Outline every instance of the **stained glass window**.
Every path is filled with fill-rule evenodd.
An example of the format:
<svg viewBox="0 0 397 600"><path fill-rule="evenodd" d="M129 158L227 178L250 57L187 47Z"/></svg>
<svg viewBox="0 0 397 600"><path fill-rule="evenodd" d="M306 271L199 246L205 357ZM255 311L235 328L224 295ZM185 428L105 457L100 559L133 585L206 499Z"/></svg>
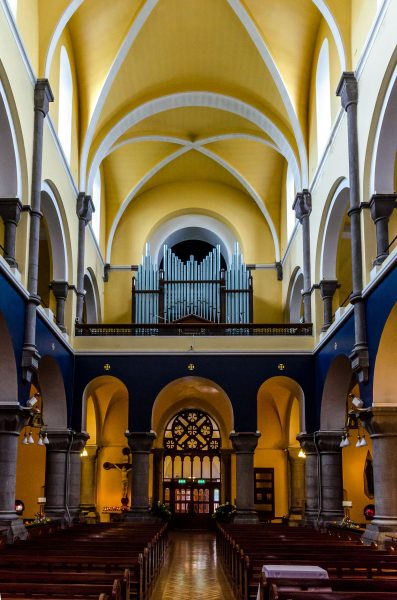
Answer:
<svg viewBox="0 0 397 600"><path fill-rule="evenodd" d="M197 409L188 409L180 412L170 420L165 431L164 442L164 446L167 450L174 451L212 451L216 451L220 449L221 443L219 428L213 419L207 414Z"/></svg>

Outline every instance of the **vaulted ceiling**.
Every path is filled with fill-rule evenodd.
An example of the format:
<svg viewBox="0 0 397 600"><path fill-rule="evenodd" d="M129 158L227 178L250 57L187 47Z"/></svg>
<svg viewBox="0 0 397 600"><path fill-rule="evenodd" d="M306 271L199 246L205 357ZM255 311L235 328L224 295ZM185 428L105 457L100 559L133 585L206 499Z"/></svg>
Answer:
<svg viewBox="0 0 397 600"><path fill-rule="evenodd" d="M67 36L77 84L78 110L77 160L79 189L90 193L99 166L106 195L106 236L112 235L130 202L138 195L160 185L183 180L207 180L236 188L246 195L247 202L255 202L274 245L274 259L279 260L281 252L282 199L285 195L285 177L288 164L294 175L296 191L308 186L309 176L310 115L314 65L321 40L327 37L330 46L331 68L338 75L351 67L351 18L354 0L177 0L33 0L38 2L39 23L39 74L53 79L56 67L54 57Z"/></svg>

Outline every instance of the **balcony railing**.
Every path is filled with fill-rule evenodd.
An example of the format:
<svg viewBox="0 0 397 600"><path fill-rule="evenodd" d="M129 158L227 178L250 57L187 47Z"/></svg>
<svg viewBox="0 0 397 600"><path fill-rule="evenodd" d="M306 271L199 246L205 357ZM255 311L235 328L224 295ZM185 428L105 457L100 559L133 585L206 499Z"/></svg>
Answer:
<svg viewBox="0 0 397 600"><path fill-rule="evenodd" d="M312 324L235 324L213 323L189 323L185 324L175 323L162 323L159 324L76 324L75 329L75 336L92 336L96 337L103 336L217 336L312 336Z"/></svg>

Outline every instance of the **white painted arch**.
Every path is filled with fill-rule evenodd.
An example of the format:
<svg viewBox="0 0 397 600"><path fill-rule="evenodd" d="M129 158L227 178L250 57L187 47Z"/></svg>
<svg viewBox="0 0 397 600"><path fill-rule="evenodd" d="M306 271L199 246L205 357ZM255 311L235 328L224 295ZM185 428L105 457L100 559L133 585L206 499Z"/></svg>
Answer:
<svg viewBox="0 0 397 600"><path fill-rule="evenodd" d="M100 297L96 278L95 274L92 269L88 267L84 275L84 284L85 296L84 300L86 309L87 323L91 324L100 323L101 321L101 316Z"/></svg>
<svg viewBox="0 0 397 600"><path fill-rule="evenodd" d="M16 130L14 125L10 107L7 98L5 90L0 79L0 138L1 142L0 165L0 197L9 198L21 198L22 194L21 169Z"/></svg>
<svg viewBox="0 0 397 600"><path fill-rule="evenodd" d="M64 281L68 281L68 259L67 242L66 234L59 206L60 202L57 198L57 192L54 186L47 181L43 181L41 191L41 202L42 210L48 229L51 247L52 263L52 276L54 280Z"/></svg>
<svg viewBox="0 0 397 600"><path fill-rule="evenodd" d="M291 277L287 299L287 305L289 321L291 323L300 323L302 301L302 292L304 288L304 279L302 270L300 267L296 267L293 272Z"/></svg>
<svg viewBox="0 0 397 600"><path fill-rule="evenodd" d="M337 280L336 265L338 243L340 232L344 216L349 205L349 185L347 179L343 177L333 194L332 199L327 214L325 225L320 257L320 280Z"/></svg>

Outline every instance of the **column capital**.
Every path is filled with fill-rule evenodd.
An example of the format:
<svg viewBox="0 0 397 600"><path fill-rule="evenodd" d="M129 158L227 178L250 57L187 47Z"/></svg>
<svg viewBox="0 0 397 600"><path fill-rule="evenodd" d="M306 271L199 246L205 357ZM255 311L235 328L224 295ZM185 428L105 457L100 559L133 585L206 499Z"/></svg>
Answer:
<svg viewBox="0 0 397 600"><path fill-rule="evenodd" d="M62 429L58 430L56 429L52 430L47 428L47 435L49 442L47 447L47 451L63 452L67 452L71 447L72 435L72 431L69 429Z"/></svg>
<svg viewBox="0 0 397 600"><path fill-rule="evenodd" d="M69 289L69 285L67 281L54 280L50 282L50 286L53 293L56 299L62 299L66 300L68 293Z"/></svg>
<svg viewBox="0 0 397 600"><path fill-rule="evenodd" d="M301 447L304 451L306 455L313 454L317 454L316 448L314 440L314 435L315 434L311 433L302 432L296 436L297 441L299 442Z"/></svg>
<svg viewBox="0 0 397 600"><path fill-rule="evenodd" d="M369 354L367 345L363 344L359 345L357 344L349 356L350 361L352 369L356 374L359 383L365 383L368 381L369 365ZM352 294L350 298L350 302L354 305L357 301L362 301L362 297L360 293L358 297Z"/></svg>
<svg viewBox="0 0 397 600"><path fill-rule="evenodd" d="M321 280L318 285L319 285L319 288L322 299L327 298L333 298L335 292L340 286L340 285L337 280Z"/></svg>
<svg viewBox="0 0 397 600"><path fill-rule="evenodd" d="M233 444L233 448L237 454L247 454L254 453L261 433L257 431L258 432L232 432L229 437Z"/></svg>
<svg viewBox="0 0 397 600"><path fill-rule="evenodd" d="M369 204L371 216L375 223L381 219L388 219L391 215L394 209L397 205L396 201L397 199L397 193L391 193L389 194L373 194L370 200Z"/></svg>
<svg viewBox="0 0 397 600"><path fill-rule="evenodd" d="M360 419L371 438L376 437L397 437L397 406L376 406L376 405L360 412Z"/></svg>
<svg viewBox="0 0 397 600"><path fill-rule="evenodd" d="M86 444L86 443L90 437L88 433L86 432L72 432L73 438L71 446L71 452L73 452L80 453L84 448Z"/></svg>
<svg viewBox="0 0 397 600"><path fill-rule="evenodd" d="M86 226L91 220L92 214L95 210L93 202L91 196L87 195L83 192L79 192L77 199L76 208L76 213L79 219L85 222Z"/></svg>
<svg viewBox="0 0 397 600"><path fill-rule="evenodd" d="M20 219L20 215L23 207L22 202L17 198L0 198L0 216L4 222L12 222L16 225L18 225Z"/></svg>
<svg viewBox="0 0 397 600"><path fill-rule="evenodd" d="M319 431L315 432L314 436L316 445L321 455L323 452L324 454L335 453L339 454L342 450L340 446L341 439L344 432L342 430L338 431Z"/></svg>
<svg viewBox="0 0 397 600"><path fill-rule="evenodd" d="M54 97L49 83L48 79L37 79L34 92L34 109L43 113L44 116L46 116L48 112L49 108L49 103L54 101Z"/></svg>
<svg viewBox="0 0 397 600"><path fill-rule="evenodd" d="M299 456L300 451L301 453L301 448L296 446L290 446L287 448L288 456L289 460L294 461L300 462L301 460L302 462L306 459L302 456Z"/></svg>
<svg viewBox="0 0 397 600"><path fill-rule="evenodd" d="M310 216L312 209L312 204L311 193L306 188L301 192L297 193L292 208L295 211L296 217L301 224L304 218Z"/></svg>
<svg viewBox="0 0 397 600"><path fill-rule="evenodd" d="M149 432L126 432L125 435L128 441L128 443L133 453L141 452L142 453L150 453L153 443L157 436L155 432L151 431Z"/></svg>
<svg viewBox="0 0 397 600"><path fill-rule="evenodd" d="M32 414L30 409L28 407L24 407L18 404L10 404L6 405L0 405L0 435L14 435L18 436L23 428L27 423Z"/></svg>
<svg viewBox="0 0 397 600"><path fill-rule="evenodd" d="M348 109L349 105L358 103L358 87L357 80L353 72L343 72L336 91L336 95L340 97L342 106L344 110Z"/></svg>

